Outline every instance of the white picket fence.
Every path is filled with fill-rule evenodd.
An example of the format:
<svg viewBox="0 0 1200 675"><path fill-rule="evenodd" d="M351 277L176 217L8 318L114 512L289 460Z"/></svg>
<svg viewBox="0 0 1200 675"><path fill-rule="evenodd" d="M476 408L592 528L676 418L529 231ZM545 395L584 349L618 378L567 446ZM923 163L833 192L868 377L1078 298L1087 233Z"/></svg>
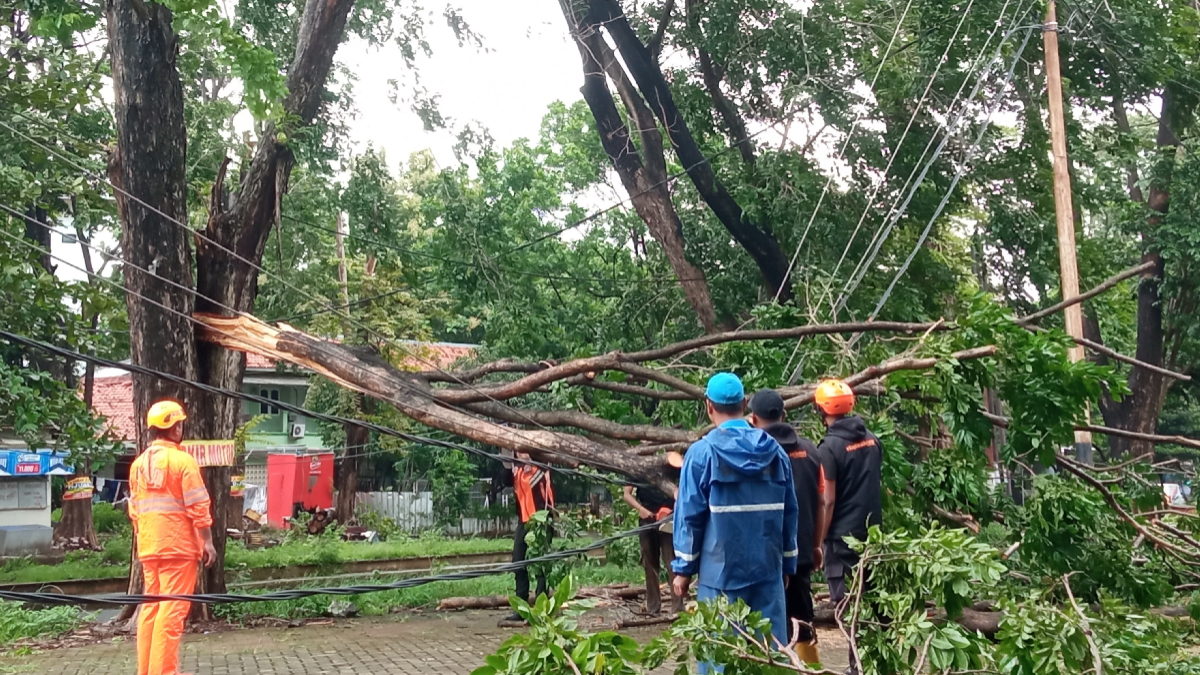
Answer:
<svg viewBox="0 0 1200 675"><path fill-rule="evenodd" d="M373 510L397 523L403 530L415 534L437 528L436 520L433 509L433 492L405 492L381 492L357 493L359 505ZM516 516L506 518L484 519L476 518L463 518L457 527L447 527L447 534L458 536L493 536L510 534L515 530Z"/></svg>

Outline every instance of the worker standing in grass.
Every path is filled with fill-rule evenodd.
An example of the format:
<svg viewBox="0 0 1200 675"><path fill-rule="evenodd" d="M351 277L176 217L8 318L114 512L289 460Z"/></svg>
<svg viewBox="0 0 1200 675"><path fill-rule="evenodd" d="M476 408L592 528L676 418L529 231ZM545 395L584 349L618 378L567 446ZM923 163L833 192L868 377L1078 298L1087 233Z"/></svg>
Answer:
<svg viewBox="0 0 1200 675"><path fill-rule="evenodd" d="M811 440L798 435L793 427L785 421L785 409L783 397L774 389L763 389L756 393L750 400L750 422L752 426L764 430L776 440L788 455L792 469L795 492L799 509L797 539L798 546L797 571L786 586L786 599L789 639L795 639L797 654L807 663L816 663L820 661L812 626L815 616L811 585L811 572L821 566L823 560L822 541L817 525L825 520L821 497L822 488L821 469L816 446Z"/></svg>
<svg viewBox="0 0 1200 675"><path fill-rule="evenodd" d="M825 534L824 568L832 603L842 605L847 597L846 574L855 570L860 556L844 541L849 536L861 541L866 540L869 527L882 524L882 447L878 439L868 430L860 417L852 414L856 397L848 385L838 380L824 380L816 388L814 403L827 429L827 434L818 447L824 482L823 496L825 517L818 527L820 534ZM850 673L856 673L852 654ZM863 580L865 589L869 578Z"/></svg>
<svg viewBox="0 0 1200 675"><path fill-rule="evenodd" d="M549 471L541 467L528 463L532 457L527 453L519 452L515 455L521 462L511 464L511 478L517 503L518 521L514 534L513 563L524 562L528 555L528 544L526 540L530 519L539 511L553 509L555 500ZM523 600L530 601L530 580L528 567L520 567L514 572L516 584L516 595ZM536 595L547 595L547 580L544 571L538 570ZM521 615L514 613L504 621L521 621ZM553 533L553 524L546 535L552 541Z"/></svg>
<svg viewBox="0 0 1200 675"><path fill-rule="evenodd" d="M784 577L796 574L798 510L790 462L780 445L766 432L752 427L744 418L745 396L742 382L731 373L718 373L709 380L706 390L706 411L716 428L691 446L684 457L673 524L675 559L672 564L674 593L685 598L693 576L698 576L697 599L704 601L725 595L731 602L740 599L770 620L773 636L781 644L787 644Z"/></svg>
<svg viewBox="0 0 1200 675"><path fill-rule="evenodd" d="M144 593L151 595L188 595L195 592L199 566L212 566L217 556L211 533L211 503L196 460L179 446L183 436L183 423L187 416L182 406L175 401L163 400L152 405L147 415L147 425L152 441L130 466L129 515L144 576ZM179 649L191 603L184 600L142 604L138 621L138 675L178 675Z"/></svg>

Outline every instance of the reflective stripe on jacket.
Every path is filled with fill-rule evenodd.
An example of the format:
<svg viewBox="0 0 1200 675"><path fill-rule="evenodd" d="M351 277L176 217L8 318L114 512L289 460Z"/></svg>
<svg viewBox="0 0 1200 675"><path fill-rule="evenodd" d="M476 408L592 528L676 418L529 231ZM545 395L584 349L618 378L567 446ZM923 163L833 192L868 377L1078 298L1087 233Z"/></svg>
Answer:
<svg viewBox="0 0 1200 675"><path fill-rule="evenodd" d="M203 550L197 530L212 527L211 503L196 460L176 444L156 439L132 464L130 470L129 516L135 528L139 558L144 560L158 558L186 558L199 560Z"/></svg>
<svg viewBox="0 0 1200 675"><path fill-rule="evenodd" d="M698 575L698 584L720 589L737 589L797 572L797 538L798 510L790 462L784 451L772 437L739 419L722 425L691 446L686 454L681 474L673 524L675 559L672 563L672 571L685 576Z"/></svg>

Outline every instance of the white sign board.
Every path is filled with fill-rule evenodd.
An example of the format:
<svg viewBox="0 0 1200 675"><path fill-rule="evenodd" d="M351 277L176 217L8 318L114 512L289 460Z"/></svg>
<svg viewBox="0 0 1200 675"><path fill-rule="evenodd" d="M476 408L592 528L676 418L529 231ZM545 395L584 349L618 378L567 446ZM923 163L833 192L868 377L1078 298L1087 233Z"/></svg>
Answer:
<svg viewBox="0 0 1200 675"><path fill-rule="evenodd" d="M19 481L12 479L0 478L0 510L14 510L19 508L18 487Z"/></svg>
<svg viewBox="0 0 1200 675"><path fill-rule="evenodd" d="M47 490L48 480L44 478L33 478L18 481L18 509L38 510L45 509L48 505Z"/></svg>

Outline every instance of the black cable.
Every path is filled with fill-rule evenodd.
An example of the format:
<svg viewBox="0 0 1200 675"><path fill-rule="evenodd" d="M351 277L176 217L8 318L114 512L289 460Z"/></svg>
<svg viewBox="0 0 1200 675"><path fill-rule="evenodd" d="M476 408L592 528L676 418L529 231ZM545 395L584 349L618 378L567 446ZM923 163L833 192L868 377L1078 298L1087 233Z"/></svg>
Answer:
<svg viewBox="0 0 1200 675"><path fill-rule="evenodd" d="M20 237L0 230L0 235L11 239L17 243L51 257L68 266L84 272L103 283L113 286L131 296L155 305L171 313L176 314L203 328L207 326L189 314L167 306L162 303L122 287L112 280L85 270L50 251ZM546 431L553 431L524 414L521 410L498 400L441 368L436 364L409 350L393 339L389 341L411 357L432 365L438 372L449 375L469 388L480 393L489 400L510 409L520 417ZM469 415L469 411L455 405L441 402L431 393L413 385L401 383L401 388L414 395ZM38 224L52 232L58 232L54 228L0 202L0 210L31 223ZM214 302L188 286L160 277L166 283L192 295ZM257 319L247 313L217 302L217 306L241 316ZM119 259L125 265L129 265L144 273L153 275L152 271L139 267L124 259ZM526 440L531 445L550 452L554 451L537 442ZM351 419L349 423L368 426ZM213 329L218 332L230 335L225 331ZM337 357L345 362L345 357ZM275 407L280 407L276 401Z"/></svg>
<svg viewBox="0 0 1200 675"><path fill-rule="evenodd" d="M566 275L551 275L511 269L497 266L501 272L540 279L583 282L618 283L659 283L665 281L673 281L677 277L652 277L648 279L625 279L594 277L581 277ZM402 253L449 264L478 269L477 263L439 256L385 242L362 235L343 232L340 235L347 239L357 240ZM303 220L284 214L282 218L302 226L329 233L338 234L336 229ZM679 280L686 281L700 279L696 277ZM504 255L512 252L507 250Z"/></svg>
<svg viewBox="0 0 1200 675"><path fill-rule="evenodd" d="M124 594L85 596L64 594L0 591L0 599L14 601L62 606L96 604L119 606L171 601L195 602L208 605L250 602L287 601L323 595L334 596L347 596L409 588L442 581L460 581L517 571L532 565L567 559L605 546L616 541L659 527L659 522L651 523L595 541L583 547L551 553L540 557L478 569L402 580L392 583L268 592L260 595L238 594L154 595L145 594L135 595Z"/></svg>
<svg viewBox="0 0 1200 675"><path fill-rule="evenodd" d="M286 323L301 318L309 317L331 312L337 312L405 292L411 289L405 287L400 288L339 305L295 314L289 316L265 320L268 323Z"/></svg>
<svg viewBox="0 0 1200 675"><path fill-rule="evenodd" d="M338 424L359 426L385 435L416 443L454 449L508 463L515 463L533 466L549 471L570 475L576 475L617 485L642 487L646 484L627 481L600 474L553 466L536 460L505 456L453 442L436 439L400 431L368 421L348 418L310 410L297 405L235 390L218 387L131 363L123 363L74 351L0 329L0 338L26 346L50 352L69 359L88 362L129 372L162 379L210 393L272 406L312 418Z"/></svg>

